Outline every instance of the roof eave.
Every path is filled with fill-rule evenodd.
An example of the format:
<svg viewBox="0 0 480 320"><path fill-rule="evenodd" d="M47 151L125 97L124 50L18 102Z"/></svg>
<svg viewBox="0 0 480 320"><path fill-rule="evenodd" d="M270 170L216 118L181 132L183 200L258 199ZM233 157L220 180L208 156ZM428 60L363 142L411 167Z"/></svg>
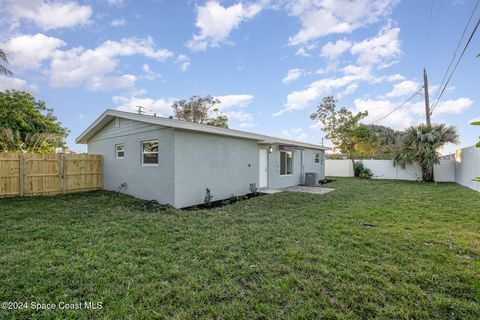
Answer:
<svg viewBox="0 0 480 320"><path fill-rule="evenodd" d="M111 109L107 109L88 127L76 138L75 142L78 144L87 144L90 137L89 133L90 133L107 117L110 110Z"/></svg>
<svg viewBox="0 0 480 320"><path fill-rule="evenodd" d="M239 138L253 140L261 144L284 144L295 145L317 150L327 150L331 148L322 146L285 139L278 138L254 133L231 129L220 128L211 126L191 123L184 121L159 117L146 116L133 113L110 109L107 109L85 130L78 137L75 141L80 144L87 144L90 139L109 122L115 117L125 118L132 120L141 121L153 124L169 127L176 129L214 134Z"/></svg>

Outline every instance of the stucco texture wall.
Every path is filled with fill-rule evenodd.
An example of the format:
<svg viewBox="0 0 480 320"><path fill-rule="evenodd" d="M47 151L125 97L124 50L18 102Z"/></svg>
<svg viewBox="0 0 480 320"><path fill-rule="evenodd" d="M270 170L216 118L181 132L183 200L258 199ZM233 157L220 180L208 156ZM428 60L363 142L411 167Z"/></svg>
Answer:
<svg viewBox="0 0 480 320"><path fill-rule="evenodd" d="M480 191L480 183L473 180L476 177L480 177L480 148L476 148L475 146L471 146L460 150L456 154L456 158L454 166L455 170L455 182L477 191Z"/></svg>
<svg viewBox="0 0 480 320"><path fill-rule="evenodd" d="M272 153L268 153L268 188L277 189L297 185L302 183L304 179L302 175L306 172L318 172L321 180L325 177L325 173L324 166L321 160L318 164L314 162L314 153L319 152L322 157L323 151L310 149L298 150L293 151L293 173L289 175L280 175L280 153L281 151L278 146L275 146ZM303 158L303 171L302 168L302 156Z"/></svg>
<svg viewBox="0 0 480 320"><path fill-rule="evenodd" d="M249 183L255 183L258 187L259 179L259 148L256 141L206 134L175 129L175 206L184 207L204 203L205 188L211 189L214 201L228 198L232 195L243 195L249 193Z"/></svg>
<svg viewBox="0 0 480 320"><path fill-rule="evenodd" d="M325 158L324 151L308 149L304 149L304 171L305 173L310 172L315 172L319 173L319 177L321 180L325 179ZM319 156L319 163L315 163L315 156L318 152Z"/></svg>
<svg viewBox="0 0 480 320"><path fill-rule="evenodd" d="M120 126L116 127L114 120L88 141L88 153L102 154L104 165L104 189L114 191L123 183L128 184L122 192L145 200L156 200L161 203L175 205L174 174L174 134L173 129L120 118ZM141 159L141 141L159 139L159 166L142 166ZM125 144L125 154L124 159L116 159L115 144Z"/></svg>

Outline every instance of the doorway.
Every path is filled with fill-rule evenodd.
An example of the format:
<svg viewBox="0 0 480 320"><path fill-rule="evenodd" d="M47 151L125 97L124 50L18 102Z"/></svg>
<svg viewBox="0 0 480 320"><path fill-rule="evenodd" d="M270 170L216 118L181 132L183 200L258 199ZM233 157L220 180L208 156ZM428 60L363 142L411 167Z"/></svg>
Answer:
<svg viewBox="0 0 480 320"><path fill-rule="evenodd" d="M259 149L259 188L266 188L268 185L268 154L266 149Z"/></svg>

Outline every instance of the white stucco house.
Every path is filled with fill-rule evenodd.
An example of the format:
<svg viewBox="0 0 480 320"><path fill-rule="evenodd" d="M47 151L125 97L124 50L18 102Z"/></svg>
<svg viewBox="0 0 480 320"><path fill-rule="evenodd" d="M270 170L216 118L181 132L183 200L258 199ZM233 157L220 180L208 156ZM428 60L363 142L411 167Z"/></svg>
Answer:
<svg viewBox="0 0 480 320"><path fill-rule="evenodd" d="M243 195L249 193L250 184L254 183L258 188L278 189L303 183L306 172L316 172L322 180L325 175L324 155L325 147L318 145L283 139L259 134L192 123L168 118L144 115L108 109L95 120L75 141L81 144L87 144L89 153L103 155L104 170L104 189L109 190L116 190L120 185L125 184L122 192L144 199L153 200L179 208L200 204L204 202L205 189L209 188L214 196L213 201L228 198L232 195Z"/></svg>

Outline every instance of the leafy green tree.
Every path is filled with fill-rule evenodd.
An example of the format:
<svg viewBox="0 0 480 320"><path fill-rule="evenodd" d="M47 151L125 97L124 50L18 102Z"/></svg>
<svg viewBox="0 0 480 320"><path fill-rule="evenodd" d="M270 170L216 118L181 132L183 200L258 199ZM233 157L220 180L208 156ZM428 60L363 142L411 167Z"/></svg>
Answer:
<svg viewBox="0 0 480 320"><path fill-rule="evenodd" d="M220 110L214 106L222 102L220 100L209 96L202 97L198 96L193 96L188 100L183 99L174 102L172 106L175 118L181 120L195 123L204 124L220 127L228 128L228 120L227 116L220 112Z"/></svg>
<svg viewBox="0 0 480 320"><path fill-rule="evenodd" d="M209 125L219 127L228 128L228 117L224 114L217 108L216 108L211 111L213 112L214 116L213 116L207 120L206 124Z"/></svg>
<svg viewBox="0 0 480 320"><path fill-rule="evenodd" d="M392 159L394 153L398 146L402 133L399 131L380 125L367 125L364 127L368 130L368 134L364 134L360 137L357 137L357 141L354 152L359 157L365 158L388 159Z"/></svg>
<svg viewBox="0 0 480 320"><path fill-rule="evenodd" d="M422 173L422 180L426 182L433 182L434 178L434 165L439 164L440 154L438 150L447 143L458 143L458 137L456 130L453 126L447 126L443 124L433 124L429 126L425 124L420 125L406 129L402 137L401 146L396 152L393 159L395 165L399 165L404 168L409 164L416 163L420 166Z"/></svg>
<svg viewBox="0 0 480 320"><path fill-rule="evenodd" d="M9 76L13 74L5 65L8 64L8 60L6 55L4 51L1 48L0 51L0 74L7 75Z"/></svg>
<svg viewBox="0 0 480 320"><path fill-rule="evenodd" d="M332 141L332 143L343 151L348 153L354 168L355 166L355 154L354 152L356 143L360 140L364 140L369 136L369 131L365 125L360 124L360 121L368 115L367 111L355 114L343 107L338 110L336 108L336 101L333 96L327 96L322 99L321 103L317 106L317 110L309 117L313 120L319 121L322 126L321 128L326 134L326 138Z"/></svg>
<svg viewBox="0 0 480 320"><path fill-rule="evenodd" d="M480 126L480 121L474 121L476 122L472 122L471 124L476 126ZM480 182L480 177L476 177L474 180L478 182ZM477 148L480 148L480 140L476 145Z"/></svg>
<svg viewBox="0 0 480 320"><path fill-rule="evenodd" d="M36 100L30 93L14 90L8 91L0 92L0 138L2 139L0 145L0 151L20 151L43 152L53 152L56 147L65 147L65 139L69 132L66 128L65 129L53 114L53 109L47 107L44 101Z"/></svg>

